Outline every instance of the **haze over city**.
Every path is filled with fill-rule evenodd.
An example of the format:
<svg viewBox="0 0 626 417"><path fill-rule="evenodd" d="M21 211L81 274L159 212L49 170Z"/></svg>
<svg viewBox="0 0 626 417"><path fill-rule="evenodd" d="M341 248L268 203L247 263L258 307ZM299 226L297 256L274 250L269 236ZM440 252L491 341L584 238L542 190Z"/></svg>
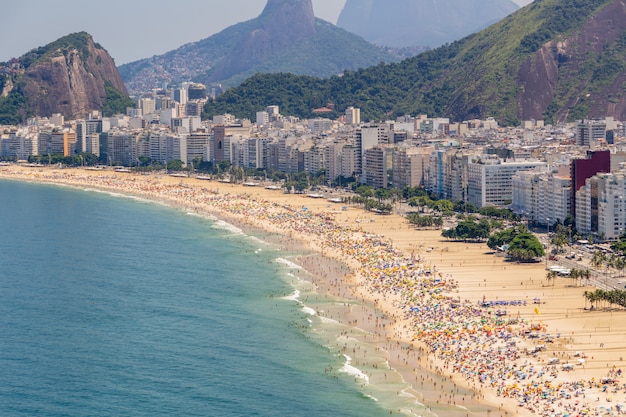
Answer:
<svg viewBox="0 0 626 417"><path fill-rule="evenodd" d="M122 0L110 0L105 7L87 7L79 0L62 0L55 2L43 0L28 0L10 3L4 5L4 16L13 16L0 24L0 37L3 46L0 52L0 62L17 57L34 48L45 45L69 33L83 31L90 33L112 56L119 65L166 52L188 43L204 39L234 24L251 19L259 15L266 4L266 0L234 0L227 2L192 0L183 0L173 3L161 0L129 2ZM346 0L312 0L316 16L335 24ZM513 0L520 5L528 4L531 0Z"/></svg>

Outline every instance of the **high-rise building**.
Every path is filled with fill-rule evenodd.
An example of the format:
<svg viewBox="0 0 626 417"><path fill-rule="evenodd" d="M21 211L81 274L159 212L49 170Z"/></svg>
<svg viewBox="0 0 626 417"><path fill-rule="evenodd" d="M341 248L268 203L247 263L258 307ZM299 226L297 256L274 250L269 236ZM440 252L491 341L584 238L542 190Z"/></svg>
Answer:
<svg viewBox="0 0 626 417"><path fill-rule="evenodd" d="M142 98L138 100L138 108L142 110L142 115L147 115L155 112L156 110L156 100L152 98Z"/></svg>
<svg viewBox="0 0 626 417"><path fill-rule="evenodd" d="M190 163L194 161L210 161L210 136L207 132L201 131L197 131L189 134L187 138L187 159Z"/></svg>
<svg viewBox="0 0 626 417"><path fill-rule="evenodd" d="M586 180L599 173L609 173L611 168L611 158L610 151L606 150L607 151L587 151L587 159L575 159L571 161L570 168L570 175L572 183L571 201L570 206L571 211L570 213L575 219L576 215L577 205L576 200L578 191L586 184Z"/></svg>
<svg viewBox="0 0 626 417"><path fill-rule="evenodd" d="M592 234L604 240L617 240L623 234L626 229L626 172L622 171L614 174L599 174L587 179L585 185L578 191L576 199L576 226L579 232L585 235Z"/></svg>
<svg viewBox="0 0 626 417"><path fill-rule="evenodd" d="M359 161L358 161L356 174L360 176L360 182L365 184L365 179L362 175L364 168L364 164L365 152L377 145L390 144L389 135L390 132L388 124L382 124L378 125L365 126L356 130L356 144L358 151Z"/></svg>
<svg viewBox="0 0 626 417"><path fill-rule="evenodd" d="M541 225L549 225L559 222L563 223L570 214L571 195L571 179L566 165L548 172L522 171L515 174L512 180L513 194L511 207L514 212L521 215L529 221Z"/></svg>
<svg viewBox="0 0 626 417"><path fill-rule="evenodd" d="M425 187L426 172L428 168L429 159L433 149L431 148L398 148L393 150L392 159L392 182L394 187L401 189L408 187Z"/></svg>
<svg viewBox="0 0 626 417"><path fill-rule="evenodd" d="M387 153L387 149L381 146L375 146L365 151L363 170L364 183L375 188L388 188L388 176Z"/></svg>
<svg viewBox="0 0 626 417"><path fill-rule="evenodd" d="M592 147L599 141L605 140L607 125L605 121L601 120L583 120L577 124L576 138L576 142L578 146Z"/></svg>
<svg viewBox="0 0 626 417"><path fill-rule="evenodd" d="M468 163L467 170L468 174L467 187L467 201L479 208L490 206L503 206L512 201L513 193L512 179L515 174L520 171L529 171L539 168L544 168L548 165L544 162L525 161L517 162L504 162L494 155L482 155Z"/></svg>
<svg viewBox="0 0 626 417"><path fill-rule="evenodd" d="M351 106L347 108L346 113L346 124L349 125L359 125L361 122L361 118L360 109Z"/></svg>
<svg viewBox="0 0 626 417"><path fill-rule="evenodd" d="M265 111L261 111L256 113L256 125L259 127L264 126L268 126L269 122L269 113Z"/></svg>
<svg viewBox="0 0 626 417"><path fill-rule="evenodd" d="M89 135L94 134L101 133L103 129L103 123L102 119L89 119L85 120L78 120L76 124L76 148L78 152L88 152L87 147L86 140Z"/></svg>

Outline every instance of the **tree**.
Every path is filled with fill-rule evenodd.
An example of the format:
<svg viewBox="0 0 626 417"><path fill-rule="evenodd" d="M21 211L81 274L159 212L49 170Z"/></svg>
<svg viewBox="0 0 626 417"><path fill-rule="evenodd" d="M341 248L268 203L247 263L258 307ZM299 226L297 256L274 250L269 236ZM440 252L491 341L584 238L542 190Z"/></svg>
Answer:
<svg viewBox="0 0 626 417"><path fill-rule="evenodd" d="M438 217L422 215L418 213L410 213L407 215L407 219L411 225L418 227L424 228L431 227L441 228L443 225L443 217Z"/></svg>
<svg viewBox="0 0 626 417"><path fill-rule="evenodd" d="M607 261L607 257L605 253L599 250L596 250L592 255L592 257L590 261L591 265L596 269L597 269L603 266Z"/></svg>
<svg viewBox="0 0 626 417"><path fill-rule="evenodd" d="M509 248L507 253L515 260L519 262L528 262L545 255L544 248L537 238L532 233L520 233L510 243Z"/></svg>
<svg viewBox="0 0 626 417"><path fill-rule="evenodd" d="M103 116L109 117L118 114L125 114L128 107L134 107L134 101L117 90L109 80L105 80L105 88L106 98L101 110Z"/></svg>
<svg viewBox="0 0 626 417"><path fill-rule="evenodd" d="M552 246L556 247L558 252L561 253L563 247L569 244L570 238L571 230L563 226L564 225L557 224L555 228L555 232L552 236L550 242Z"/></svg>
<svg viewBox="0 0 626 417"><path fill-rule="evenodd" d="M386 200L389 199L390 195L390 194L389 190L383 188L379 188L375 190L374 194L376 198L380 201Z"/></svg>
<svg viewBox="0 0 626 417"><path fill-rule="evenodd" d="M183 169L183 162L180 160L172 159L174 160L169 161L167 165L167 168L168 170L179 171Z"/></svg>
<svg viewBox="0 0 626 417"><path fill-rule="evenodd" d="M374 190L371 186L363 185L357 188L355 192L359 195L363 197L374 197Z"/></svg>
<svg viewBox="0 0 626 417"><path fill-rule="evenodd" d="M433 207L432 208L440 212L449 212L453 211L454 206L451 200L438 200L433 203Z"/></svg>
<svg viewBox="0 0 626 417"><path fill-rule="evenodd" d="M487 243L488 247L493 250L508 244L519 234L523 232L523 231L516 227L511 228L496 232L491 235Z"/></svg>
<svg viewBox="0 0 626 417"><path fill-rule="evenodd" d="M442 236L446 238L464 240L470 240L479 241L488 239L490 234L490 225L488 220L483 219L478 222L471 220L465 220L461 222L454 228L442 232Z"/></svg>

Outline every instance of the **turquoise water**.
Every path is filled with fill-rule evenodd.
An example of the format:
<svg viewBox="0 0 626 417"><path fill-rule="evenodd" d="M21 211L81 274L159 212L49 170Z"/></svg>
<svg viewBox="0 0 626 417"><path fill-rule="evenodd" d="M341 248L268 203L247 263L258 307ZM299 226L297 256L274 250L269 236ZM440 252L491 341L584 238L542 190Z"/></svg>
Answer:
<svg viewBox="0 0 626 417"><path fill-rule="evenodd" d="M294 254L280 252L256 238L245 235L224 224L145 201L89 191L0 180L0 415L15 416L332 416L384 416L417 403L415 399L394 395L404 387L399 383L376 387L333 346L340 342L349 347L358 345L354 339L337 337L345 328L334 321L320 318L300 301L303 296L315 297L314 288L290 262ZM317 306L334 302L317 296Z"/></svg>

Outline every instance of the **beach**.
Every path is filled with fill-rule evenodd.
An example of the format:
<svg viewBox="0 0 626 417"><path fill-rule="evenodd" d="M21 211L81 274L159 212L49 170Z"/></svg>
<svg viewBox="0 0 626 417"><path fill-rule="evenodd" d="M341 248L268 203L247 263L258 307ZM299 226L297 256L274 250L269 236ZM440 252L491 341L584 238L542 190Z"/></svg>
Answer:
<svg viewBox="0 0 626 417"><path fill-rule="evenodd" d="M547 282L545 263L516 264L490 253L485 244L449 242L442 239L440 230L414 230L400 215L374 215L361 209L301 195L286 194L276 190L166 175L124 173L11 165L0 167L0 177L25 181L45 182L105 190L141 196L203 215L211 215L242 228L269 232L274 243L285 248L302 245L314 253L298 261L311 274L319 291L360 303L350 303L315 313L365 331L369 342L386 352L389 366L401 374L405 382L414 388L415 395L439 415L603 415L625 413L622 403L626 394L621 374L626 365L626 323L622 309L588 308L582 293L592 288L579 286L564 277ZM367 360L367 353L353 357L355 367Z"/></svg>

